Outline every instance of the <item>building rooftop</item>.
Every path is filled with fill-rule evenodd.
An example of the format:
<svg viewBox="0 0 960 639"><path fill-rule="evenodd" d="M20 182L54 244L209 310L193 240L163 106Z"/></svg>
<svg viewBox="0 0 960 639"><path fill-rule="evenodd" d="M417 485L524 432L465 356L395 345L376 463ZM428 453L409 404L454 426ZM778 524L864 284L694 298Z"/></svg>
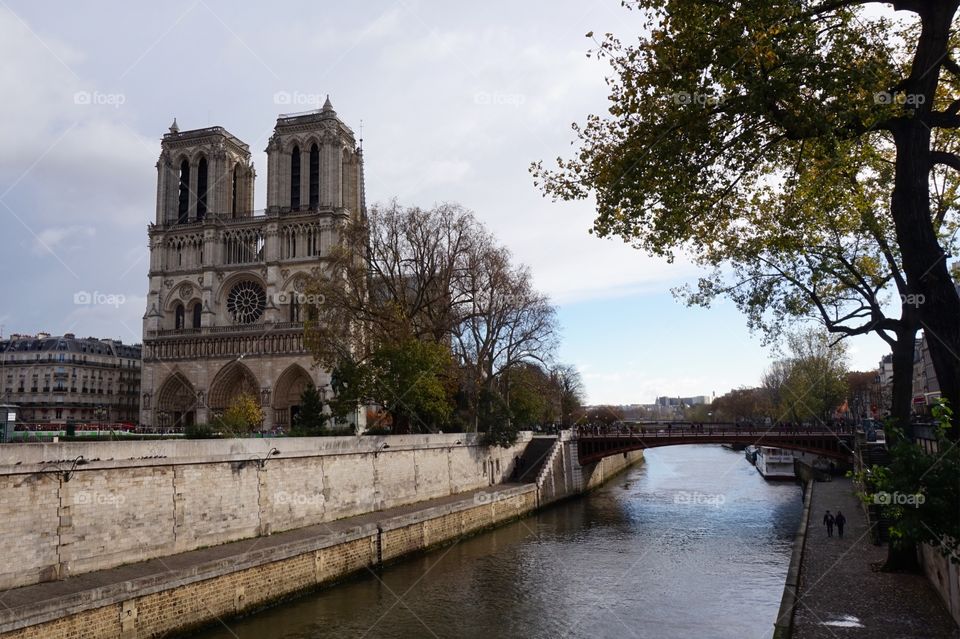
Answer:
<svg viewBox="0 0 960 639"><path fill-rule="evenodd" d="M94 337L78 338L72 333L67 333L62 336L52 336L48 333L42 332L35 335L23 334L11 334L8 339L0 340L0 352L61 352L91 354L110 355L121 357L140 358L141 354L141 345L126 345L121 341L108 338L98 338Z"/></svg>

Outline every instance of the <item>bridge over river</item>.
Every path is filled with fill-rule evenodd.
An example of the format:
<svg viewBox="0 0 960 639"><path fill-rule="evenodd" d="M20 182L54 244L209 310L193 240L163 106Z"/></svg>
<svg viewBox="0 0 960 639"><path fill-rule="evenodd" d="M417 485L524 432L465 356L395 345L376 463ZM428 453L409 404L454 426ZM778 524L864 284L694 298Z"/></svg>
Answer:
<svg viewBox="0 0 960 639"><path fill-rule="evenodd" d="M842 461L852 460L855 435L853 430L827 427L807 428L753 426L729 424L697 424L672 422L668 423L646 423L634 426L606 427L579 427L576 432L580 465L586 465L594 463L605 457L641 449L688 444L733 444L775 447L805 452Z"/></svg>

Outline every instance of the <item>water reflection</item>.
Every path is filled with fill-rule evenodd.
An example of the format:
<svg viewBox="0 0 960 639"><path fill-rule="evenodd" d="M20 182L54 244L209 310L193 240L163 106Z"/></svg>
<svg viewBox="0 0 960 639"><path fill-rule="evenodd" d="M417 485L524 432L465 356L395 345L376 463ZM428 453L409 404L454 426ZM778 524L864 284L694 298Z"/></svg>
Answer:
<svg viewBox="0 0 960 639"><path fill-rule="evenodd" d="M794 484L767 484L739 453L712 446L684 446L649 450L646 461L588 496L507 526L386 568L303 598L201 634L204 639L252 638L317 639L329 637L634 637L681 638L696 637L767 638L772 632L800 510L800 489Z"/></svg>

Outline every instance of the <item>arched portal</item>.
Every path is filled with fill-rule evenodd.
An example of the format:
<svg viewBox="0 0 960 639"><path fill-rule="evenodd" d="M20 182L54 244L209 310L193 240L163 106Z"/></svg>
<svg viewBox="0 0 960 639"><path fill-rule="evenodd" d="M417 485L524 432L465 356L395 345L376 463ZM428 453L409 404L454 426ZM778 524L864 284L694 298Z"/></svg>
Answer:
<svg viewBox="0 0 960 639"><path fill-rule="evenodd" d="M213 415L221 415L238 395L245 394L251 395L259 401L259 385L256 379L247 367L238 360L225 366L215 377L209 391L209 407Z"/></svg>
<svg viewBox="0 0 960 639"><path fill-rule="evenodd" d="M194 423L197 406L197 396L192 384L180 373L173 373L165 381L158 392L155 410L157 426L163 429L181 429Z"/></svg>
<svg viewBox="0 0 960 639"><path fill-rule="evenodd" d="M301 396L306 388L314 385L310 376L301 366L293 364L282 373L274 386L273 399L273 407L275 411L274 426L292 427L300 406Z"/></svg>

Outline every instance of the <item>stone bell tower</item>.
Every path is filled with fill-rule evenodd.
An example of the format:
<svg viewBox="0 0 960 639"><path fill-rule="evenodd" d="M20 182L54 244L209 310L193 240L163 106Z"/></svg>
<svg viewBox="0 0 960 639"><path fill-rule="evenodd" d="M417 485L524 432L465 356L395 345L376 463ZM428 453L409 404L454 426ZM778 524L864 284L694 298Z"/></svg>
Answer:
<svg viewBox="0 0 960 639"><path fill-rule="evenodd" d="M179 429L189 424L213 421L241 392L257 397L264 414L263 428L289 427L298 410L300 394L310 384L325 392L330 374L316 369L303 341L303 296L309 279L320 274L337 239L339 226L352 217L365 215L362 153L350 128L338 117L328 98L321 110L279 116L267 148L267 209L253 211L255 173L248 146L220 126L180 132L176 120L162 140L158 172L156 216L148 231L150 243L150 280L144 324L141 425L158 429Z"/></svg>

